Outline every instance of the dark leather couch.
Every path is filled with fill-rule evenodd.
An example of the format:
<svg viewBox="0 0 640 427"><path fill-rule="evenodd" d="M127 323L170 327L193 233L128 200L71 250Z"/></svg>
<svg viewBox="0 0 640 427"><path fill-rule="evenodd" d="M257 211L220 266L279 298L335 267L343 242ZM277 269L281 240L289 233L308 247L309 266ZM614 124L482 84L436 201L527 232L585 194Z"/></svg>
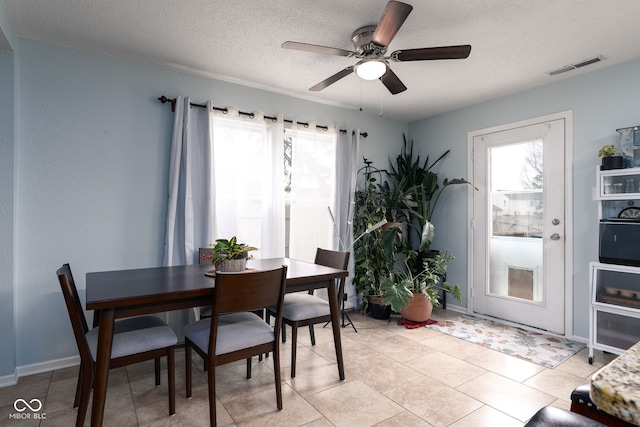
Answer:
<svg viewBox="0 0 640 427"><path fill-rule="evenodd" d="M525 425L525 427L606 427L606 425L582 415L556 407L551 406L547 406L540 409Z"/></svg>

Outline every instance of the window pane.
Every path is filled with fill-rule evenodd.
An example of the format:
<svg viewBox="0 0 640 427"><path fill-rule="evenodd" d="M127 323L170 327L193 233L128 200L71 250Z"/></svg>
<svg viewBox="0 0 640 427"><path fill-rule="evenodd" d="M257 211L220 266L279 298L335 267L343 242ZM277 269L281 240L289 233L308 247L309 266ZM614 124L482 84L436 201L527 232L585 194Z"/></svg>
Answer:
<svg viewBox="0 0 640 427"><path fill-rule="evenodd" d="M291 193L290 246L290 256L302 260L313 261L317 247L331 248L333 239L333 226L328 208L333 205L335 180L335 158L336 142L334 133L315 132L295 130L291 132L293 140L292 152Z"/></svg>
<svg viewBox="0 0 640 427"><path fill-rule="evenodd" d="M216 214L219 238L228 238L235 235L243 242L258 246L263 243L263 216L271 198L267 195L272 191L270 179L264 179L271 176L271 157L270 148L264 125L257 123L233 120L215 119L213 133L214 148L213 152L215 168Z"/></svg>
<svg viewBox="0 0 640 427"><path fill-rule="evenodd" d="M537 140L524 143L517 143L489 148L490 183L489 204L491 211L489 252L490 266L490 277L488 289L490 294L539 302L542 300L542 276L543 259L542 246L543 220L542 166L542 141Z"/></svg>

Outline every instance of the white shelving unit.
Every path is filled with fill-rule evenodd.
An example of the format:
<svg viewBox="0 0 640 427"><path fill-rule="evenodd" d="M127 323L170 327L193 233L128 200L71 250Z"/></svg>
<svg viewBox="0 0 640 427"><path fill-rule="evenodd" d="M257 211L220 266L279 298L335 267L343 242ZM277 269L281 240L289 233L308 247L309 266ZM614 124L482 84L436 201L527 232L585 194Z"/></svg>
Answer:
<svg viewBox="0 0 640 427"><path fill-rule="evenodd" d="M591 298L591 304L589 350L589 363L593 363L593 350L598 349L616 354L620 354L640 340L640 267L635 267L594 262L590 264Z"/></svg>
<svg viewBox="0 0 640 427"><path fill-rule="evenodd" d="M593 353L594 349L620 354L640 340L640 267L597 262L591 262L590 267L590 296L591 306L589 320L589 363L593 363L594 358ZM598 166L595 198L598 202L598 219L618 218L621 212L628 208L640 208L640 168L631 168L601 171Z"/></svg>

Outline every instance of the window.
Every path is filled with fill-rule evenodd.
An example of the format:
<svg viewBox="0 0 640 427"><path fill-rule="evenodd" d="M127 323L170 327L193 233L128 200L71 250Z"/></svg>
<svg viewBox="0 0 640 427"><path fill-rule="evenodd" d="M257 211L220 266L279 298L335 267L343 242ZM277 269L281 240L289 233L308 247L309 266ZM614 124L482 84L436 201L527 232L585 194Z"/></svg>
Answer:
<svg viewBox="0 0 640 427"><path fill-rule="evenodd" d="M213 120L213 156L215 203L214 209L216 222L213 228L214 237L236 235L242 241L260 247L256 256L261 258L289 256L308 261L313 261L317 247L331 248L334 227L327 207L333 207L335 189L336 133L331 131L299 129L295 128L284 130L282 125L256 119L250 120L217 116Z"/></svg>
<svg viewBox="0 0 640 427"><path fill-rule="evenodd" d="M333 225L329 209L335 212L334 200L335 196L336 133L331 131L314 130L286 129L285 134L285 142L289 136L291 140L291 169L290 190L286 199L290 208L289 229L289 256L298 259L313 261L317 247L332 248L333 236Z"/></svg>
<svg viewBox="0 0 640 427"><path fill-rule="evenodd" d="M215 223L213 229L213 238L237 236L239 240L258 247L260 251L256 256L263 258L284 256L284 212L283 169L282 126L255 119L249 120L216 116L213 120L212 132L213 148L212 153L214 201ZM277 157L281 161L274 161Z"/></svg>

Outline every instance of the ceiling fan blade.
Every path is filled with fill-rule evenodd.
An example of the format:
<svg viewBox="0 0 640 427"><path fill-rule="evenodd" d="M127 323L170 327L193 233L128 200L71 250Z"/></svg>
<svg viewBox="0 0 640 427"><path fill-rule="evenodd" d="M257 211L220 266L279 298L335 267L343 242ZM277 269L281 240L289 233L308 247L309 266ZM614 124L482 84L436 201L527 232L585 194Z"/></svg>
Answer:
<svg viewBox="0 0 640 427"><path fill-rule="evenodd" d="M406 90L406 86L402 83L395 73L389 68L385 74L379 78L381 81L393 95L400 93Z"/></svg>
<svg viewBox="0 0 640 427"><path fill-rule="evenodd" d="M457 46L450 46L400 50L393 52L390 57L392 60L405 62L408 61L433 60L450 59L464 59L469 56L471 49L471 45L461 45Z"/></svg>
<svg viewBox="0 0 640 427"><path fill-rule="evenodd" d="M310 88L309 87L309 91L319 91L327 87L350 74L354 72L354 66L350 66L337 73L317 84Z"/></svg>
<svg viewBox="0 0 640 427"><path fill-rule="evenodd" d="M282 48L289 49L305 51L324 54L331 55L350 57L357 55L355 52L349 51L342 49L329 47L310 44L290 41L285 41L281 46Z"/></svg>
<svg viewBox="0 0 640 427"><path fill-rule="evenodd" d="M372 42L377 45L385 47L389 45L413 8L411 5L396 1L389 1L383 13L372 38Z"/></svg>

